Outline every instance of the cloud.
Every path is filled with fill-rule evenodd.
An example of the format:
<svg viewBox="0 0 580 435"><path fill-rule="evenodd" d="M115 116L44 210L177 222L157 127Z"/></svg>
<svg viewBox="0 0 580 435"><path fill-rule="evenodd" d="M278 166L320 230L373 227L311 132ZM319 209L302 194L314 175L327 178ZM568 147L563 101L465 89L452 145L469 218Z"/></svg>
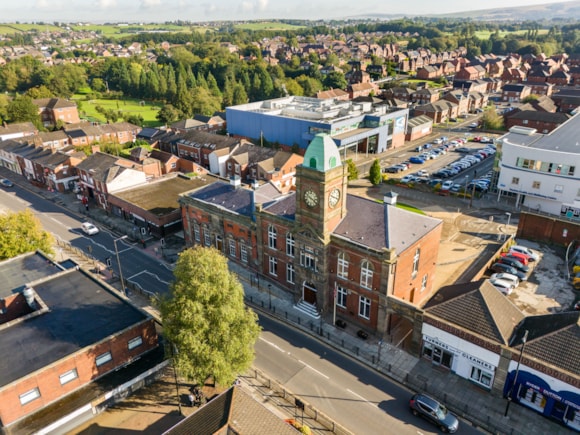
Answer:
<svg viewBox="0 0 580 435"><path fill-rule="evenodd" d="M161 0L141 0L142 6L145 8L149 8L154 7L161 6L162 3Z"/></svg>
<svg viewBox="0 0 580 435"><path fill-rule="evenodd" d="M255 1L242 1L240 7L241 11L254 13L255 12L261 12L265 11L268 7L269 1L267 0L257 0Z"/></svg>
<svg viewBox="0 0 580 435"><path fill-rule="evenodd" d="M97 0L96 4L98 8L102 9L115 8L117 5L117 0Z"/></svg>

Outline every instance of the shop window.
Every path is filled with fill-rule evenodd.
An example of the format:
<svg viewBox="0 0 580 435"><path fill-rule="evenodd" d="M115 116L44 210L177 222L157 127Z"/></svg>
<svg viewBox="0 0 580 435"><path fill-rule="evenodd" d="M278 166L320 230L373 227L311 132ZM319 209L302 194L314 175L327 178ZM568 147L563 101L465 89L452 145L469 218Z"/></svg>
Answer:
<svg viewBox="0 0 580 435"><path fill-rule="evenodd" d="M472 368L470 377L473 381L482 385L487 388L491 388L492 374L480 368L474 366Z"/></svg>
<svg viewBox="0 0 580 435"><path fill-rule="evenodd" d="M521 390L519 396L521 402L532 408L542 412L546 404L546 397L536 390L532 388L528 388Z"/></svg>

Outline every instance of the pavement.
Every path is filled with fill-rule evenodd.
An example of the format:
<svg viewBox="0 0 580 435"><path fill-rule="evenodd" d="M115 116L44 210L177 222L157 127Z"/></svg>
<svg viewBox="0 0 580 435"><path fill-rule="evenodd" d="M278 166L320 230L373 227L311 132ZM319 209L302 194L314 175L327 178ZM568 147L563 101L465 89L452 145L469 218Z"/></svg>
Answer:
<svg viewBox="0 0 580 435"><path fill-rule="evenodd" d="M356 336L356 331L352 328L340 329L330 324L321 322L296 309L291 295L273 283L267 286L265 277L256 282L254 273L234 263L230 263L231 270L237 274L244 288L246 300L254 309L288 323L345 353L412 390L426 392L444 402L451 410L471 424L490 433L513 434L569 434L569 430L520 405L512 404L508 417L504 417L507 400L495 397L466 380L435 367L427 361L410 355L393 343L385 342L374 336L364 340ZM461 198L450 198L434 201L432 194L391 186L371 187L367 180L358 180L349 187L349 192L379 199L389 190L406 189L400 191L399 201L411 203L424 208L429 215L449 214L453 226L470 215L493 226L496 232L489 236L497 241L498 237L515 232L515 226L508 227L502 220L506 218L506 211L511 212L511 224L517 224L517 212L508 200L497 201L490 197L475 200L471 203ZM83 433L104 433L99 429L123 427L130 421L134 422L133 429L148 433L158 433L174 424L175 401L159 402L157 393L147 394L130 406L121 404L90 421L95 432L88 431ZM132 223L111 215L91 204L87 212L75 195L50 192L32 185L22 178L0 167L0 176L8 178L21 186L69 209L80 216L100 225L105 225L120 235L131 235L133 231ZM175 258L161 258L161 241L150 237L145 245L137 244L146 254L167 262ZM132 291L131 300L137 305L158 316L148 296ZM169 378L164 377L159 385L160 391L166 389L165 396L170 395ZM438 272L439 285L451 278L444 273ZM283 415L287 407L279 406L273 410ZM450 230L447 238L453 239L459 237ZM479 232L488 233L490 228L478 228ZM110 413L119 414L113 419ZM466 258L464 252L457 256ZM453 263L460 258L446 261ZM484 216L496 216L492 220Z"/></svg>

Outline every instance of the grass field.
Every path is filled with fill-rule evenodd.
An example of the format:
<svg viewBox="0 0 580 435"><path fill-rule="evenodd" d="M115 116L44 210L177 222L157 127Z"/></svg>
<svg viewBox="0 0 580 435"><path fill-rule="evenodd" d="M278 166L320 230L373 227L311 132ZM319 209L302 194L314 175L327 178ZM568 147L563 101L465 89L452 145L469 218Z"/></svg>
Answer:
<svg viewBox="0 0 580 435"><path fill-rule="evenodd" d="M253 31L262 30L298 30L304 28L304 26L299 26L278 22L248 22L250 23L239 24L234 27L244 30L249 30Z"/></svg>
<svg viewBox="0 0 580 435"><path fill-rule="evenodd" d="M476 31L475 34L476 37L482 40L486 40L489 39L493 32L489 31L485 31L481 30L483 31ZM506 36L510 34L525 35L527 32L527 30L521 30L517 31L510 32L506 31L498 31L500 38L504 38ZM548 33L548 29L539 29L538 32L539 35L543 35Z"/></svg>
<svg viewBox="0 0 580 435"><path fill-rule="evenodd" d="M0 24L0 34L12 34L34 30L43 31L53 31L62 30L58 27L53 25L35 24Z"/></svg>
<svg viewBox="0 0 580 435"><path fill-rule="evenodd" d="M110 110L119 111L124 114L139 115L143 118L145 127L154 127L163 125L155 118L162 104L154 104L146 101L143 105L139 104L141 100L135 99L113 100L100 99L90 100L85 100L85 95L78 94L73 96L73 100L77 100L81 102L80 114L83 119L96 120L103 122L107 121L101 113L97 112L96 107L99 106Z"/></svg>

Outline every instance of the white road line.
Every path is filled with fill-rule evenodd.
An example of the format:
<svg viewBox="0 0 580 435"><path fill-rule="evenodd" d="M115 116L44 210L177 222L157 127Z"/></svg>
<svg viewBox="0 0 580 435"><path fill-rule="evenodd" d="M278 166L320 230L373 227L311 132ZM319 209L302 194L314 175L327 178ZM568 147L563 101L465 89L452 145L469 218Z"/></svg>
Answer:
<svg viewBox="0 0 580 435"><path fill-rule="evenodd" d="M298 360L300 363L304 365L311 370L317 373L321 376L327 379L329 379L330 378L326 375L322 373L306 363L300 360Z"/></svg>
<svg viewBox="0 0 580 435"><path fill-rule="evenodd" d="M285 353L287 352L274 343L267 340L261 337L258 338L262 341L263 341L279 351L283 353Z"/></svg>
<svg viewBox="0 0 580 435"><path fill-rule="evenodd" d="M170 283L165 281L161 279L155 274L148 271L142 271L138 273L130 276L126 279L130 280L135 278L143 274L147 274L153 276L160 282L164 284L169 285Z"/></svg>
<svg viewBox="0 0 580 435"><path fill-rule="evenodd" d="M377 406L377 405L367 400L367 399L360 395L349 389L347 389L348 392L359 398L363 401L373 406Z"/></svg>

